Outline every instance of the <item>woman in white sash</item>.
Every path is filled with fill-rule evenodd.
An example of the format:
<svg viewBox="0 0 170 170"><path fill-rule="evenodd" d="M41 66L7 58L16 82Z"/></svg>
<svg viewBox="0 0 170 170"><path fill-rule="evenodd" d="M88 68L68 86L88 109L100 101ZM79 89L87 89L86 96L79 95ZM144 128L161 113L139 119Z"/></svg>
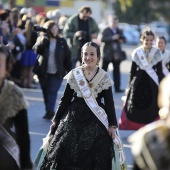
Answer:
<svg viewBox="0 0 170 170"><path fill-rule="evenodd" d="M0 45L0 169L3 170L18 170L23 169L21 170L28 169L26 170L32 169L32 163L30 157L30 142L28 126L27 111L27 103L20 88L18 87L12 82L6 79L6 77L9 72L11 68L12 58L11 54L5 46ZM14 127L14 129L10 129Z"/></svg>
<svg viewBox="0 0 170 170"><path fill-rule="evenodd" d="M145 125L159 118L158 113L157 97L158 91L158 86L164 75L162 71L162 65L161 61L162 57L159 49L153 46L154 34L151 30L147 30L142 34L141 39L142 45L134 50L132 54L132 64L130 74L129 83L127 91L127 96L126 100L119 123L119 129L126 130L136 130Z"/></svg>
<svg viewBox="0 0 170 170"><path fill-rule="evenodd" d="M170 168L170 150L169 146L170 140L169 135L170 137L170 85L169 87L170 81L170 75L167 75L161 82L159 86L158 104L160 108L159 113L160 117L164 120L159 120L152 123L140 129L129 137L128 140L131 145L131 150L134 157L135 163L133 170L169 170Z"/></svg>
<svg viewBox="0 0 170 170"><path fill-rule="evenodd" d="M170 65L170 50L169 52L166 48L165 50L166 46L166 42L167 44L165 37L163 36L159 36L161 37L158 37L156 42L157 46L161 52L162 54L162 62L163 72L166 77L169 73Z"/></svg>
<svg viewBox="0 0 170 170"><path fill-rule="evenodd" d="M87 42L82 48L82 59L83 63L81 67L77 68L78 72L76 73L82 73L82 80L79 81L79 85L76 81L76 77L73 73L75 69L66 75L67 83L64 93L56 113L53 119L53 123L51 127L51 132L55 133L46 154L40 169L43 170L48 170L51 168L62 170L112 170L112 159L114 156L113 141L111 140L115 138L115 132L114 128L117 127L117 123L113 98L112 93L112 87L113 83L108 73L98 67L98 65L100 58L100 51L98 45L92 42ZM105 110L106 114L107 114L109 126L108 131L100 120L96 116L91 109L93 109L91 104L88 100L88 93L86 93L85 88L81 91L80 88L84 86L87 82L88 88L86 89L90 89L91 93L94 97L94 101L96 100L98 105ZM86 98L84 100L83 96Z"/></svg>

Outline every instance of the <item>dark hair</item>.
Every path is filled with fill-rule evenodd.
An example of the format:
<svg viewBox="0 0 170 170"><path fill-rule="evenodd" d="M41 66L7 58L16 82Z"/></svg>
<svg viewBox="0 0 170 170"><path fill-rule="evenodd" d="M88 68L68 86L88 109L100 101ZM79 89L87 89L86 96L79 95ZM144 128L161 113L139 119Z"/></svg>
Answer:
<svg viewBox="0 0 170 170"><path fill-rule="evenodd" d="M53 36L50 29L54 26L56 25L58 28L58 25L52 20L47 20L49 21L45 22L43 28L44 28L48 31L46 31L48 37L52 36L53 38Z"/></svg>
<svg viewBox="0 0 170 170"><path fill-rule="evenodd" d="M34 23L29 19L27 21L26 19L25 28L25 32L26 40L26 44L29 46L31 46L32 42L32 36L31 38L34 26Z"/></svg>
<svg viewBox="0 0 170 170"><path fill-rule="evenodd" d="M53 20L49 20L45 22L43 27L47 29L51 29L55 24L56 26L56 24Z"/></svg>
<svg viewBox="0 0 170 170"><path fill-rule="evenodd" d="M159 39L163 39L166 45L167 43L167 42L164 36L160 36L156 38Z"/></svg>
<svg viewBox="0 0 170 170"><path fill-rule="evenodd" d="M143 32L140 39L142 43L144 39L146 39L147 36L153 36L153 40L155 38L155 34L150 30L147 30Z"/></svg>
<svg viewBox="0 0 170 170"><path fill-rule="evenodd" d="M86 13L90 12L92 15L92 11L90 7L88 6L84 6L80 7L78 11L80 12L78 13L84 12L82 11L86 11Z"/></svg>
<svg viewBox="0 0 170 170"><path fill-rule="evenodd" d="M95 43L93 42L88 42L84 44L81 49L81 54L82 56L83 48L85 48L87 46L91 46L95 48L96 48L97 53L97 57L98 57L100 61L100 55L101 55L99 46Z"/></svg>
<svg viewBox="0 0 170 170"><path fill-rule="evenodd" d="M0 18L3 22L4 21L9 17L9 12L7 10L1 9L0 10Z"/></svg>
<svg viewBox="0 0 170 170"><path fill-rule="evenodd" d="M11 71L13 62L13 58L11 53L8 48L4 45L0 44L0 53L3 53L6 57L6 69L8 72L9 73Z"/></svg>

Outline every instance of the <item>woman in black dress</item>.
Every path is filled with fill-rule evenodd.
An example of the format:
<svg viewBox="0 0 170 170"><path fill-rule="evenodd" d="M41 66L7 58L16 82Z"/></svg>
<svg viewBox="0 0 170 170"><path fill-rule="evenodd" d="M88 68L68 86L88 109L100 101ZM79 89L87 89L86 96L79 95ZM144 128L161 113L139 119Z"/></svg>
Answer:
<svg viewBox="0 0 170 170"><path fill-rule="evenodd" d="M114 103L112 93L112 87L113 83L108 73L98 67L98 65L100 58L100 54L99 47L94 43L90 42L85 44L82 48L82 57L83 65L79 67L82 71L88 83L89 87L95 98L99 106L103 108L107 114L109 126L108 131L102 123L94 114L86 103L83 97L81 92L78 87L72 71L68 73L66 77L67 83L65 90L57 111L53 119L53 123L51 127L51 133L57 128L46 154L40 170L47 170L51 168L62 170L112 170L112 159L114 155L113 145L113 141L111 140L115 138L115 127L117 127L117 123L116 119Z"/></svg>
<svg viewBox="0 0 170 170"><path fill-rule="evenodd" d="M147 30L142 34L141 39L142 45L134 50L132 54L132 64L130 74L130 78L127 93L127 98L122 113L121 117L119 121L119 129L132 130L136 130L145 125L154 121L159 118L158 113L159 108L157 104L158 86L164 75L162 71L162 57L159 49L153 46L154 34L151 30Z"/></svg>

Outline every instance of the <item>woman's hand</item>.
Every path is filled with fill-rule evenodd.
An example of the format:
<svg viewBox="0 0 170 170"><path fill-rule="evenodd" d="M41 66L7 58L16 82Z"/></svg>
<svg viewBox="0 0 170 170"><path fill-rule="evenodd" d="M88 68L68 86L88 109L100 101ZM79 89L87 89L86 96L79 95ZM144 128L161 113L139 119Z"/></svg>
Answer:
<svg viewBox="0 0 170 170"><path fill-rule="evenodd" d="M111 135L112 140L116 139L115 138L115 128L111 126L111 128L110 126L108 130L110 137Z"/></svg>
<svg viewBox="0 0 170 170"><path fill-rule="evenodd" d="M54 121L50 127L50 134L54 135L57 128L57 123L55 122Z"/></svg>

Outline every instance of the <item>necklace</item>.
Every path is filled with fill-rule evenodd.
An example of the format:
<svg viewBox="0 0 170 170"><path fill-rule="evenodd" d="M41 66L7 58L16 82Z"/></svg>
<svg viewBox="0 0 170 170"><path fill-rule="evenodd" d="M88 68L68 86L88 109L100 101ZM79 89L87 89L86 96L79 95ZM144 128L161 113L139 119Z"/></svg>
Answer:
<svg viewBox="0 0 170 170"><path fill-rule="evenodd" d="M95 74L98 68L97 66L94 70L91 71L86 69L85 68L84 66L83 70L86 75L90 75Z"/></svg>
<svg viewBox="0 0 170 170"><path fill-rule="evenodd" d="M95 76L98 69L98 66L96 69L90 72L90 71L85 70L86 74L90 76L90 75L94 75L93 78Z"/></svg>
<svg viewBox="0 0 170 170"><path fill-rule="evenodd" d="M86 78L86 79L88 83L90 88L94 87L93 86L93 85L92 81L98 72L99 71L99 67L97 67L97 70L96 68L95 73L93 77L89 80ZM90 75L90 72L86 73L89 75Z"/></svg>

